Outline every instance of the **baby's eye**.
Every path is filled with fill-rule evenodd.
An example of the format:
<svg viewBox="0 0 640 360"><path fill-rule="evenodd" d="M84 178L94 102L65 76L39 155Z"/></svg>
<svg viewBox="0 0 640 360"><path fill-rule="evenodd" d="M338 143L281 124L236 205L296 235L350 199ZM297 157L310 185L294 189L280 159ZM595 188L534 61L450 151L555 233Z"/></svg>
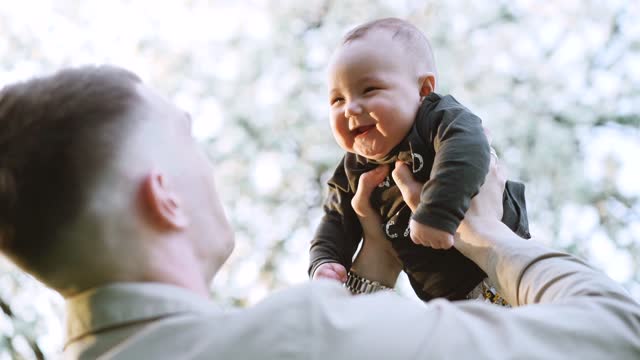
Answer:
<svg viewBox="0 0 640 360"><path fill-rule="evenodd" d="M333 105L337 104L344 101L344 98L340 97L335 97L330 100L330 104Z"/></svg>
<svg viewBox="0 0 640 360"><path fill-rule="evenodd" d="M379 89L378 87L368 86L370 87L366 87L364 91L365 94Z"/></svg>

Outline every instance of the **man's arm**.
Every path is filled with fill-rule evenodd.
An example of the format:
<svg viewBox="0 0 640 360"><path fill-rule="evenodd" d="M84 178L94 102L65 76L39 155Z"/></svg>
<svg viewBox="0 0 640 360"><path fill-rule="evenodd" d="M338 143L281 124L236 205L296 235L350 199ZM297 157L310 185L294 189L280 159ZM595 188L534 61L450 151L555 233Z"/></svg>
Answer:
<svg viewBox="0 0 640 360"><path fill-rule="evenodd" d="M352 267L354 272L368 279L374 279L381 284L389 288L394 288L399 274L402 269L402 264L392 246L391 242L387 240L381 230L381 222L379 214L371 207L370 198L374 188L389 174L389 167L385 164L359 176L357 190L351 202L353 208L363 229L363 245Z"/></svg>
<svg viewBox="0 0 640 360"><path fill-rule="evenodd" d="M505 182L493 164L486 181L478 195L474 198L464 220L456 233L456 247L485 271L510 303L519 307L507 309L475 301L450 302L439 298L424 305L384 292L371 295L350 296L338 287L317 287L311 296L313 333L317 340L314 349L320 351L319 358L416 359L428 358L477 359L515 358L538 359L640 359L640 307L619 285L573 256L546 248L538 243L520 238L501 223L501 198ZM364 260L364 247L354 264L361 276L375 280L375 269ZM363 223L366 240L384 240L381 230Z"/></svg>
<svg viewBox="0 0 640 360"><path fill-rule="evenodd" d="M476 301L450 302L446 300L434 300L424 306L389 293L381 293L351 297L318 293L312 295L314 333L318 335L318 349L323 349L319 358L350 358L343 353L350 353L351 358L384 359L435 359L440 358L463 359L640 359L640 307L614 282L570 255L550 250L532 241L524 241L498 222L494 222L501 239L483 237L480 233L470 240L492 244L491 248L480 251L484 268L512 304L523 305L513 309L506 309ZM465 248L470 253L479 249ZM458 237L458 244L466 240Z"/></svg>

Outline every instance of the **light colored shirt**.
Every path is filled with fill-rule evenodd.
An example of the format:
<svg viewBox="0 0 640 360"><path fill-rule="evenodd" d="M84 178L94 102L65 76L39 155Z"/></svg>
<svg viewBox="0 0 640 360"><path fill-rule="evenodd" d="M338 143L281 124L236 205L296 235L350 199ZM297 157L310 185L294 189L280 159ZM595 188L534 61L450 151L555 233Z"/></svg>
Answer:
<svg viewBox="0 0 640 360"><path fill-rule="evenodd" d="M620 286L574 257L546 249L532 242L519 242L499 251L495 270L488 274L509 303L516 307L509 309L474 301L451 302L437 299L424 305L388 292L353 297L337 282L317 281L275 293L257 305L246 309L225 311L207 300L180 288L153 283L117 283L80 294L67 301L68 329L65 357L76 359L316 359L325 360L360 359L640 359L640 307Z"/></svg>

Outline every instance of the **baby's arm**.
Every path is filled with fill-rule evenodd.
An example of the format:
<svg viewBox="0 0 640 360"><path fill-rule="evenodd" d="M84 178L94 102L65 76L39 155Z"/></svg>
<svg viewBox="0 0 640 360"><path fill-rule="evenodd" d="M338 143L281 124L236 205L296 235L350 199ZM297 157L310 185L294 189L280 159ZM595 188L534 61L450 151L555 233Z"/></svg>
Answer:
<svg viewBox="0 0 640 360"><path fill-rule="evenodd" d="M420 201L414 211L410 225L413 242L446 250L453 245L453 235L469 206L471 198L478 192L488 172L490 159L490 150L488 140L484 133L481 120L465 108L460 105L451 97L444 97L435 108L431 109L425 117L417 122L419 132L426 141L432 143L435 155L430 177L421 190Z"/></svg>
<svg viewBox="0 0 640 360"><path fill-rule="evenodd" d="M323 207L325 213L321 220L310 246L310 263L308 271L311 278L325 277L342 281L346 279L346 271L351 267L352 259L361 238L361 228L351 206L351 199L353 195L350 191L344 168L344 158L338 166L333 176L328 182L329 191Z"/></svg>
<svg viewBox="0 0 640 360"><path fill-rule="evenodd" d="M379 236L381 220L379 215L372 208L370 202L371 193L376 186L385 179L389 171L388 166L381 166L360 176L356 192L351 200L351 206L355 212L362 227L364 242L358 256L358 263L353 265L352 270L358 274L361 270L379 280L382 285L390 288L394 287L402 266L389 241L383 236ZM328 262L317 266L312 278L325 278L334 279L342 282L346 281L347 273L345 267L338 263Z"/></svg>
<svg viewBox="0 0 640 360"><path fill-rule="evenodd" d="M427 225L422 224L412 219L410 222L410 236L413 242L420 245L431 247L435 249L447 249L453 246L454 242L454 237L446 231ZM401 192L404 200L414 214L420 202L419 194L422 188L422 183L416 182L407 165L401 161L397 161L392 176L394 180Z"/></svg>
<svg viewBox="0 0 640 360"><path fill-rule="evenodd" d="M346 247L342 242L345 242L348 238L343 225L343 213L341 209L340 199L344 197L340 195L340 190L330 185L329 189L329 193L324 205L324 209L325 213L321 220L310 246L310 258L309 275L315 279L320 277L334 279L340 281L346 281L346 268L343 263L350 265L350 257L354 254L348 255L342 253Z"/></svg>

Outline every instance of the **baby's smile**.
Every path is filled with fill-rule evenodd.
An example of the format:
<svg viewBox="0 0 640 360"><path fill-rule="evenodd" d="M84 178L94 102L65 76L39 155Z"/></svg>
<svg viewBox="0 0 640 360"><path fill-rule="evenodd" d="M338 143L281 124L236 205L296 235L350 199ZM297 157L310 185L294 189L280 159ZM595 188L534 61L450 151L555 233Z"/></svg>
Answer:
<svg viewBox="0 0 640 360"><path fill-rule="evenodd" d="M372 125L365 125L359 126L350 131L354 134L356 138L362 135L366 135L369 131L375 128L377 126L374 124L370 124Z"/></svg>

